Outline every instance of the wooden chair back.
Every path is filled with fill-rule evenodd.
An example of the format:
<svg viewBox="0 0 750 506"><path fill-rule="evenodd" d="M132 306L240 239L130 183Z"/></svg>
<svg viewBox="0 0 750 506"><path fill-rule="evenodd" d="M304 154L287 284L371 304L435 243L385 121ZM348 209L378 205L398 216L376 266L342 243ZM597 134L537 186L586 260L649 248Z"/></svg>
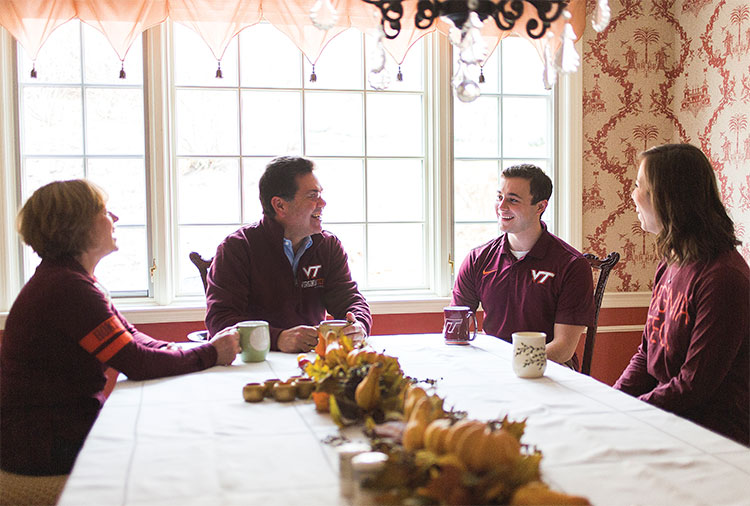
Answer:
<svg viewBox="0 0 750 506"><path fill-rule="evenodd" d="M618 262L621 255L617 252L611 252L603 259L599 259L596 255L589 253L583 255L589 262L596 277L596 281L594 294L595 312L593 324L587 328L580 373L590 375L593 354L595 341L598 325L599 314L608 278L611 270Z"/></svg>
<svg viewBox="0 0 750 506"><path fill-rule="evenodd" d="M204 294L207 289L207 273L213 259L213 258L206 260L197 252L194 251L189 254L189 258L199 271L204 288Z"/></svg>

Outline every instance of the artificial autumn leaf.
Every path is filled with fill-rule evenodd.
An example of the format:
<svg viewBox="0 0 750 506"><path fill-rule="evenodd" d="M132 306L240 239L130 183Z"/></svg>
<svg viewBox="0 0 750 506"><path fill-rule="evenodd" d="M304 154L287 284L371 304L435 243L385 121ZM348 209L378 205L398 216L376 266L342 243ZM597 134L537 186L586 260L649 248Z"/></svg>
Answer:
<svg viewBox="0 0 750 506"><path fill-rule="evenodd" d="M332 419L340 429L344 427L344 425L338 404L334 395L329 395L329 411Z"/></svg>
<svg viewBox="0 0 750 506"><path fill-rule="evenodd" d="M513 435L519 442L525 431L526 423L526 419L519 422L514 422L509 420L506 414L501 423L501 427Z"/></svg>
<svg viewBox="0 0 750 506"><path fill-rule="evenodd" d="M510 482L516 487L523 485L530 482L540 480L540 465L542 457L542 452L537 452L533 454L522 456L511 469L509 477Z"/></svg>
<svg viewBox="0 0 750 506"><path fill-rule="evenodd" d="M453 497L455 490L462 487L463 470L459 467L447 464L439 468L435 468L430 471L430 481L423 487L417 489L418 494L433 500L437 501L442 504L449 503L449 498Z"/></svg>

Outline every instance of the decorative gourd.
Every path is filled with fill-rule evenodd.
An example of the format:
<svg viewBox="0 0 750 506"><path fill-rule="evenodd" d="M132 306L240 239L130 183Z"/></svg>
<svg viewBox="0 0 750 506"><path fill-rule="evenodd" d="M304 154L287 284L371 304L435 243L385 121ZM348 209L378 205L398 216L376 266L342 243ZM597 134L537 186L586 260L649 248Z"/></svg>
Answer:
<svg viewBox="0 0 750 506"><path fill-rule="evenodd" d="M369 411L376 407L380 400L381 395L379 382L383 366L381 362L375 362L370 368L367 375L357 386L355 393L355 400L357 405L364 410Z"/></svg>
<svg viewBox="0 0 750 506"><path fill-rule="evenodd" d="M421 420L413 419L408 422L404 430L402 441L403 447L408 451L415 451L424 447L424 435L426 431L427 424Z"/></svg>
<svg viewBox="0 0 750 506"><path fill-rule="evenodd" d="M404 401L404 419L409 420L412 411L417 402L422 398L426 397L427 395L424 389L420 387L411 387L407 392Z"/></svg>
<svg viewBox="0 0 750 506"><path fill-rule="evenodd" d="M462 433L473 426L477 426L484 427L485 423L475 420L469 420L465 419L458 422L451 427L446 435L445 442L446 451L450 453L455 453L456 451L457 443Z"/></svg>
<svg viewBox="0 0 750 506"><path fill-rule="evenodd" d="M445 440L452 423L448 418L439 418L434 420L426 427L424 435L424 448L438 455L442 455L446 453Z"/></svg>

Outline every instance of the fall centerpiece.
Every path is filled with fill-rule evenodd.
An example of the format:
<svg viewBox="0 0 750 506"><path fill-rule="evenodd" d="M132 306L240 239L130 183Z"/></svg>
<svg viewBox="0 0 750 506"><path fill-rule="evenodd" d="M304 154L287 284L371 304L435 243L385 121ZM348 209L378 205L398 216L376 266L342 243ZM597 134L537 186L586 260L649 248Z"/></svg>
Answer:
<svg viewBox="0 0 750 506"><path fill-rule="evenodd" d="M443 399L431 391L430 381L424 382L405 376L397 358L353 344L347 336L338 337L330 333L320 336L315 357L311 359L305 354L298 356L299 367L317 384L313 396L317 411L329 413L336 424L342 427L355 424L363 424L373 450L386 454L388 458L382 470L359 485L381 504L590 504L586 498L566 495L552 490L542 481L540 471L541 451L521 442L526 421L515 422L508 419L484 421L470 419L465 412L445 410Z"/></svg>

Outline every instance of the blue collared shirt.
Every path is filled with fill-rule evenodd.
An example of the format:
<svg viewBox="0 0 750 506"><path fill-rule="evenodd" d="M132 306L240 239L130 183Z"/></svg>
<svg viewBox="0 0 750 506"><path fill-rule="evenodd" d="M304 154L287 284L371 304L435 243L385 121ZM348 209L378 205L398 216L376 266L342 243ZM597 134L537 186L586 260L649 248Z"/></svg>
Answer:
<svg viewBox="0 0 750 506"><path fill-rule="evenodd" d="M313 241L309 235L303 239L303 243L295 255L292 244L291 240L284 238L283 241L284 251L292 267L294 275L298 267L299 261L301 257L307 249L311 246Z"/></svg>

